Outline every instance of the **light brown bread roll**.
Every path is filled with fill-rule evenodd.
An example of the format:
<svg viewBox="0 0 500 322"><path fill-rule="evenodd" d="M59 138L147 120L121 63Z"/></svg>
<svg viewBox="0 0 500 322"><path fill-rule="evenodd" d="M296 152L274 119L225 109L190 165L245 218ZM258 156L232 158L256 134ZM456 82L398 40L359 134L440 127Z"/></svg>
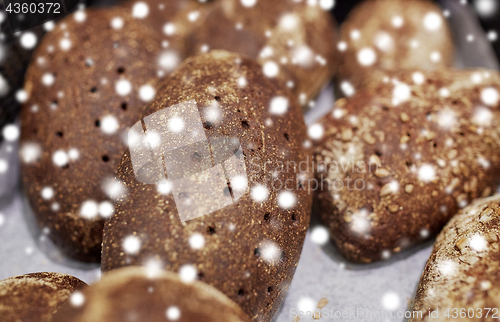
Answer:
<svg viewBox="0 0 500 322"><path fill-rule="evenodd" d="M368 83L375 81L386 72L395 72L403 70L420 69L424 71L429 71L452 66L454 57L452 36L447 21L439 7L431 1L425 0L366 0L356 7L350 14L341 27L341 40L337 45L340 52L340 63L337 78L338 86L344 96L350 96Z"/></svg>
<svg viewBox="0 0 500 322"><path fill-rule="evenodd" d="M234 302L212 287L200 282L185 283L178 275L159 270L150 270L130 267L122 269L103 275L102 280L92 285L81 292L73 295L51 320L53 322L108 322L137 321L160 322L168 321L187 322L247 322L251 321Z"/></svg>
<svg viewBox="0 0 500 322"><path fill-rule="evenodd" d="M33 273L24 275L13 277L0 281L0 319L4 322L49 322L51 317L68 298L72 293L86 285L84 282L72 276L58 273Z"/></svg>
<svg viewBox="0 0 500 322"><path fill-rule="evenodd" d="M420 312L420 315L414 314L410 321L449 321L453 320L468 321L497 321L500 315L500 276L499 272L500 258L500 196L496 195L489 198L479 200L458 212L438 236L431 255L420 280L413 307L413 312Z"/></svg>

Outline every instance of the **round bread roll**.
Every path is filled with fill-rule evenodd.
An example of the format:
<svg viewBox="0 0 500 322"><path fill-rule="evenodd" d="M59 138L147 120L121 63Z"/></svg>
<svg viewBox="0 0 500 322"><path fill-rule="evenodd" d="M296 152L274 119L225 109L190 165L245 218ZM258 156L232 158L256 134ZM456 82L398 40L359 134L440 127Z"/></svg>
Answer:
<svg viewBox="0 0 500 322"><path fill-rule="evenodd" d="M255 321L270 321L285 296L297 265L309 222L312 197L306 182L309 177L307 160L308 154L303 145L306 131L300 108L287 89L276 80L263 75L261 65L241 55L220 51L213 51L185 61L162 86L157 98L148 108L144 122L148 131L165 135L172 131L180 134L195 133L212 146L212 151L182 149L177 153L155 154L162 170L167 167L168 181L161 180L156 184L144 184L141 180L155 177L154 166L145 166L134 173L133 150L127 151L118 170L118 174L127 191L119 201L115 214L104 228L102 268L104 272L128 265L148 265L153 258L168 271L178 272L190 279L198 279L215 287L239 305ZM173 136L162 144L185 144ZM177 109L194 112L191 120L188 112L166 115ZM144 175L144 168L153 175Z"/></svg>
<svg viewBox="0 0 500 322"><path fill-rule="evenodd" d="M100 261L103 221L113 213L112 198L120 193L120 187L114 183L115 172L125 148L126 131L142 114L145 103L154 98L158 72L162 70L160 37L145 25L131 16L126 9L112 8L84 11L77 16L73 14L60 21L52 32L48 33L37 50L26 74L25 89L29 97L22 111L21 147L20 151L24 189L40 227L50 229L49 236L66 255L79 260L96 262Z"/></svg>
<svg viewBox="0 0 500 322"><path fill-rule="evenodd" d="M0 314L2 322L16 322L20 321L27 322L49 322L51 317L68 298L73 292L87 285L77 278L69 275L57 273L33 273L29 274L13 277L0 281Z"/></svg>
<svg viewBox="0 0 500 322"><path fill-rule="evenodd" d="M391 77L387 82L371 86L350 98L337 100L332 112L308 129L310 136L315 139L315 162L316 178L323 188L317 190L315 204L321 218L330 230L332 238L345 257L352 261L365 263L386 258L437 233L455 213L476 198L489 196L500 184L500 121L499 102L500 76L496 71L480 70L457 71L445 70L432 72L407 72Z"/></svg>
<svg viewBox="0 0 500 322"><path fill-rule="evenodd" d="M214 7L196 30L192 33L191 46L191 55L213 49L221 49L244 54L258 60L263 66L263 73L270 77L280 77L300 100L302 106L310 102L333 76L337 69L338 59L335 45L337 41L336 27L326 7L307 1L282 0L264 1L219 0L215 2Z"/></svg>
<svg viewBox="0 0 500 322"><path fill-rule="evenodd" d="M341 27L341 40L337 45L340 52L340 64L337 76L337 82L344 96L350 96L363 86L384 73L418 68L425 71L429 71L453 65L453 41L447 22L439 7L429 0L366 0L352 11Z"/></svg>
<svg viewBox="0 0 500 322"><path fill-rule="evenodd" d="M185 282L178 275L160 270L143 269L136 267L131 267L117 270L103 276L102 280L80 292L74 293L70 300L53 317L51 322L108 322L137 321L160 322L168 321L187 322L249 322L250 320L234 302L212 287L200 282Z"/></svg>
<svg viewBox="0 0 500 322"><path fill-rule="evenodd" d="M461 210L450 221L438 236L431 255L420 280L413 307L415 313L410 321L451 321L454 316L463 321L497 321L499 316L500 290L500 277L499 273L500 259L500 196L496 196L480 200Z"/></svg>

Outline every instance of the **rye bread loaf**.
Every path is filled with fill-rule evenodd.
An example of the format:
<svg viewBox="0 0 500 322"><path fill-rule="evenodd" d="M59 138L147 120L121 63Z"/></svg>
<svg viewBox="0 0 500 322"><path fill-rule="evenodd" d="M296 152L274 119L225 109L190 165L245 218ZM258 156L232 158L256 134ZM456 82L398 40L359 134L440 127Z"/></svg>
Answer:
<svg viewBox="0 0 500 322"><path fill-rule="evenodd" d="M126 132L141 114L146 103L154 97L162 52L161 39L153 30L131 16L126 9L115 7L110 9L86 10L77 18L72 14L63 19L43 39L33 58L26 75L25 88L29 98L23 107L20 151L24 189L40 227L48 229L50 237L63 253L77 260L99 262L104 219L112 215L113 209L111 201L117 193L114 177L120 159L125 149Z"/></svg>
<svg viewBox="0 0 500 322"><path fill-rule="evenodd" d="M168 172L169 181L161 181L157 184L144 184L135 177L144 175L140 171L135 174L130 151L126 152L118 169L118 173L126 191L118 202L115 214L104 227L102 268L104 272L130 265L147 265L151 259L157 259L166 270L188 274L217 288L239 305L255 321L270 321L285 296L297 265L309 222L312 197L305 182L309 175L306 161L308 154L303 144L306 134L300 108L287 88L277 80L264 76L260 64L244 56L221 51L214 51L185 61L162 86L155 101L148 107L145 115L157 115L143 118L146 128L157 125L174 130L190 129L190 134L202 132L212 143L214 138L229 137L239 142L234 150L233 160L244 161L245 170L238 174L233 170L237 167L226 163L227 177L224 172L210 177L212 163L205 172L197 171L192 176L202 180L206 176L211 180L196 191L188 190L195 185L177 188L176 171ZM187 121L178 127L179 117L187 118L186 113L167 118L153 113L192 106L196 107L195 114L200 119L195 131ZM199 151L177 155L184 170L198 169L205 159ZM213 211L223 196L235 199L219 210ZM164 153L166 168L173 161ZM297 168L302 160L305 164L301 174ZM206 214L193 219L189 215L193 213ZM188 215L182 214L189 203Z"/></svg>

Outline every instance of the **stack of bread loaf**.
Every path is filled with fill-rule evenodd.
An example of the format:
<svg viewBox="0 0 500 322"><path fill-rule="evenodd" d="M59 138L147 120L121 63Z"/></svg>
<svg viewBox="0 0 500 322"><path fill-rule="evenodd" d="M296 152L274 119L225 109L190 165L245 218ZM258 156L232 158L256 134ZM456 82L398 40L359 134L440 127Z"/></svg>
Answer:
<svg viewBox="0 0 500 322"><path fill-rule="evenodd" d="M103 280L86 288L67 276L53 277L56 273L15 277L23 283L6 280L5 296L0 301L0 314L5 311L14 322L26 316L38 321L122 321L126 320L163 321L270 321L284 299L296 268L308 226L313 194L304 185L294 185L313 177L309 169L277 172L283 162L301 163L309 157L302 107L311 101L336 72L335 26L327 10L318 4L292 1L210 1L180 0L163 3L159 1L124 2L121 7L81 10L57 22L52 31L46 34L35 52L27 72L24 87L27 98L22 110L21 142L20 151L23 187L37 223L63 254L75 260L87 262L102 262ZM136 129L146 138L148 148L155 147L152 136L159 135L162 145L173 147L175 155L166 150L160 159L167 168L158 170L155 159L138 167L133 159L151 156L132 143ZM275 180L289 185L273 188L269 183ZM17 303L33 302L29 310ZM169 177L159 180L155 177L166 172Z"/></svg>

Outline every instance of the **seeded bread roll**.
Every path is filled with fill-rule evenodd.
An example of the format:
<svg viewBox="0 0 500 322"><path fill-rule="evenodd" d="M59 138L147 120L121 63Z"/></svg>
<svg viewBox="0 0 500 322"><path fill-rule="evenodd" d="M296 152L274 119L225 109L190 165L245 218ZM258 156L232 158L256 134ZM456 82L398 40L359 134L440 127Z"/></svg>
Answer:
<svg viewBox="0 0 500 322"><path fill-rule="evenodd" d="M341 40L337 45L340 51L340 65L337 77L338 85L345 96L350 96L360 88L384 73L418 68L427 71L435 70L444 67L450 67L453 63L453 45L451 33L446 20L439 7L429 0L366 0L355 8L341 27Z"/></svg>
<svg viewBox="0 0 500 322"><path fill-rule="evenodd" d="M104 228L102 268L104 272L130 265L147 265L153 257L166 269L208 283L221 291L240 306L255 321L270 321L285 296L297 265L309 222L312 196L306 183L309 176L306 160L308 155L302 144L306 134L300 108L287 89L276 80L264 76L260 65L247 57L222 51L213 51L185 61L162 86L157 98L148 108L144 120L147 130L162 136L172 132L197 134L210 141L215 165L203 148L181 150L172 158L171 152L158 156L160 172L167 167L168 181L162 180L157 184L145 184L138 180L152 178L154 166L137 169L128 150L117 172L127 192L118 202L115 214ZM164 114L177 109L194 112L191 120L187 112L179 113L175 117ZM188 144L173 136L161 144ZM137 126L142 131L142 125L140 121ZM302 162L301 172L297 169ZM147 138L154 140L154 135Z"/></svg>
<svg viewBox="0 0 500 322"><path fill-rule="evenodd" d="M399 74L359 92L351 98L338 100L330 114L309 128L309 133L315 141L316 178L324 188L317 191L315 204L322 220L328 225L333 239L341 251L349 260L362 263L380 260L436 234L455 213L476 198L489 196L500 184L500 135L499 102L500 76L496 71L480 70L458 71L445 70L433 72L411 72Z"/></svg>
<svg viewBox="0 0 500 322"><path fill-rule="evenodd" d="M21 147L20 151L24 189L40 227L50 229L49 236L66 255L79 260L96 262L100 260L103 221L113 213L111 199L119 193L114 182L115 172L125 148L126 131L142 114L145 103L154 97L158 71L162 71L160 62L162 53L159 36L145 25L132 17L127 10L119 8L82 11L79 16L71 15L59 22L53 31L47 34L36 52L27 72L25 86L29 98L22 111Z"/></svg>
<svg viewBox="0 0 500 322"><path fill-rule="evenodd" d="M55 322L119 322L132 320L154 322L174 321L183 322L249 322L250 320L237 305L217 290L201 282L184 282L178 275L160 270L150 270L131 267L114 271L103 276L102 280L78 294L64 305L50 321Z"/></svg>
<svg viewBox="0 0 500 322"><path fill-rule="evenodd" d="M192 34L191 55L213 49L222 49L247 55L259 61L263 66L264 73L270 77L279 77L286 82L303 106L318 94L321 89L333 76L337 69L338 60L336 47L337 37L336 27L327 9L317 4L305 1L299 2L292 0L256 1L223 0L215 2L214 7L196 30Z"/></svg>
<svg viewBox="0 0 500 322"><path fill-rule="evenodd" d="M500 277L499 273L500 257L500 196L496 196L480 200L465 208L453 217L438 236L432 253L421 277L413 307L413 311L423 312L420 316L415 315L410 321L451 321L454 316L463 321L497 321L499 316L500 292Z"/></svg>
<svg viewBox="0 0 500 322"><path fill-rule="evenodd" d="M13 277L0 281L0 314L2 322L48 322L52 316L73 292L87 285L80 280L72 276L58 273L33 273L29 274Z"/></svg>

